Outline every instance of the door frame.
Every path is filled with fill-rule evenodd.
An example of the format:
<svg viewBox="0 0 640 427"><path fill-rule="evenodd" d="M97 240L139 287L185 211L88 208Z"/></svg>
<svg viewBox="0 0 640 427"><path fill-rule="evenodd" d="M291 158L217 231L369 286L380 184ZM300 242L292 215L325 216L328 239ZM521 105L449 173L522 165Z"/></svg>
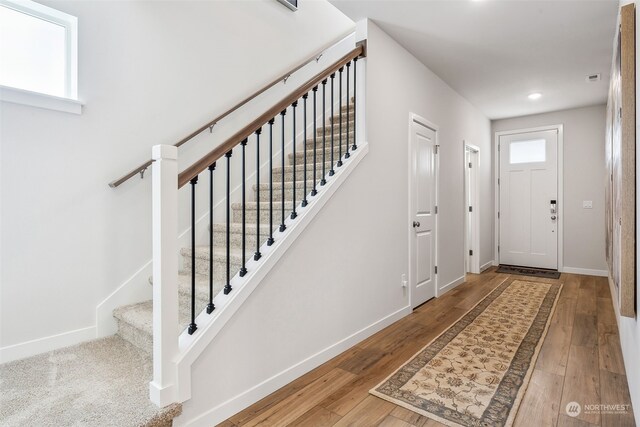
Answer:
<svg viewBox="0 0 640 427"><path fill-rule="evenodd" d="M480 208L479 185L478 172L480 165L480 147L470 144L463 140L463 205L465 222L464 227L465 237L464 242L464 256L469 257L468 251L472 250L474 254L471 259L469 270L465 267L465 276L467 273L480 274L480 268L479 252L480 244ZM472 183L473 191L472 203L473 211L469 212L467 208L466 198L468 189L466 183L466 175L468 168L466 160L466 152L468 148L475 156L476 163L471 173L474 178ZM475 226L471 231L471 244L469 248L467 242L466 236L467 232L467 217L470 217Z"/></svg>
<svg viewBox="0 0 640 427"><path fill-rule="evenodd" d="M414 278L413 268L414 256L414 242L415 234L414 230L411 226L413 219L414 205L412 196L415 186L412 165L414 149L413 142L413 132L412 128L414 122L425 127L432 129L435 133L435 145L438 147L435 155L435 206L438 206L439 194L439 127L426 119L410 111L408 125L408 191L408 215L407 219L408 239L408 285L409 305L413 309L413 294L412 290ZM438 264L438 242L439 238L438 221L439 214L435 214L435 228L436 235L434 252L435 266ZM435 298L439 298L438 274L434 273Z"/></svg>
<svg viewBox="0 0 640 427"><path fill-rule="evenodd" d="M501 136L514 135L525 133L555 130L557 131L557 165L558 199L558 246L557 254L558 272L564 272L563 250L564 246L563 238L564 230L564 209L563 172L564 168L563 155L563 124L552 125L495 132L494 139L494 208L494 265L499 265L500 261L498 246L500 241L498 213L500 209L500 191L498 181L500 174L500 160L499 141Z"/></svg>

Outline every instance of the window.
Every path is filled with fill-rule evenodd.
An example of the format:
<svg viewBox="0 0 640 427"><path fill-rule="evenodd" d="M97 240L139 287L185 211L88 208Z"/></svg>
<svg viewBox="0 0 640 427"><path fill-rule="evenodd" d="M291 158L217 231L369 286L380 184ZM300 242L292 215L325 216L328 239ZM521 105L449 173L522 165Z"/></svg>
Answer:
<svg viewBox="0 0 640 427"><path fill-rule="evenodd" d="M510 163L513 164L525 163L546 162L546 140L542 139L537 140L519 141L510 143Z"/></svg>
<svg viewBox="0 0 640 427"><path fill-rule="evenodd" d="M3 100L7 100L5 94L14 92L23 95L26 91L73 100L77 100L77 18L59 11L29 0L0 0L0 84L3 90ZM16 102L10 98L9 102Z"/></svg>

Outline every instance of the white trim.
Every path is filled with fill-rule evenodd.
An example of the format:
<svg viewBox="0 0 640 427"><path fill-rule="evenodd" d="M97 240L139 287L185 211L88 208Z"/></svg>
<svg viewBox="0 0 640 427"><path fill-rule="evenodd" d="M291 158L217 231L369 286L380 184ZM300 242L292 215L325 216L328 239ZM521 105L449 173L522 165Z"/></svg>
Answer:
<svg viewBox="0 0 640 427"><path fill-rule="evenodd" d="M563 258L564 246L563 236L564 232L564 196L563 173L564 169L563 152L563 124L552 125L537 127L494 132L494 190L495 198L494 211L494 265L498 265L500 261L498 250L499 241L499 228L498 213L500 209L500 190L498 184L498 180L500 176L499 164L500 164L499 140L501 136L514 135L525 133L546 131L553 130L557 130L557 174L558 196L558 237L557 270L561 272L564 271L564 260Z"/></svg>
<svg viewBox="0 0 640 427"><path fill-rule="evenodd" d="M435 144L438 148L439 136L439 127L428 120L414 113L409 112L408 149L408 183L407 187L408 191L408 216L407 220L408 234L408 289L410 306L414 307L412 290L413 286L413 269L412 265L413 259L413 240L415 234L411 225L414 219L413 214L414 210L412 197L414 184L414 179L412 167L413 157L413 124L414 122L431 129L435 132ZM435 156L435 206L438 206L439 192L438 193L439 175L439 152ZM435 266L438 266L438 240L439 236L438 229L438 213L435 216ZM438 284L438 274L434 274L435 297L437 298L440 294Z"/></svg>
<svg viewBox="0 0 640 427"><path fill-rule="evenodd" d="M287 250L321 210L369 151L368 143L361 143L356 151L352 151L350 158L343 160L343 166L337 169L335 175L327 177L327 184L319 188L318 196L310 198L308 206L297 208L298 216L294 221L289 218L285 221L286 229L272 246L262 246L261 251L263 256L259 261L255 261L251 258L247 263L248 274L243 277L236 276L230 281L234 291L227 295L221 292L214 298L216 309L212 315L201 312L196 319L198 330L192 335L188 335L187 331L183 331L179 338L180 354L176 361L178 373L178 400L183 402L191 398L191 366L226 324L230 320L267 274L277 263Z"/></svg>
<svg viewBox="0 0 640 427"><path fill-rule="evenodd" d="M0 363L4 363L25 358L46 352L77 344L79 342L87 341L95 338L95 326L88 327L66 332L21 343L0 348Z"/></svg>
<svg viewBox="0 0 640 427"><path fill-rule="evenodd" d="M463 185L464 189L463 193L464 225L464 250L463 267L466 272L477 274L481 273L480 264L480 210L479 181L478 172L480 168L480 147L470 144L463 140ZM473 198L472 203L473 211L469 212L467 208L467 194L466 175L469 170L466 159L466 153L468 149L472 154L474 167L471 172L473 188ZM471 221L476 226L472 228L471 247L467 247L467 217L471 217ZM465 260L470 259L468 272ZM474 256L469 255L469 250L473 250Z"/></svg>
<svg viewBox="0 0 640 427"><path fill-rule="evenodd" d="M465 282L465 276L456 279L445 285L441 288L439 290L439 296L442 295L458 286L463 283Z"/></svg>
<svg viewBox="0 0 640 427"><path fill-rule="evenodd" d="M65 62L66 64L65 77L65 97L60 99L77 100L78 72L78 18L58 10L30 0L0 0L0 5L7 7L21 13L54 23L65 28L66 54Z"/></svg>
<svg viewBox="0 0 640 427"><path fill-rule="evenodd" d="M354 333L346 338L320 351L306 359L286 369L257 385L213 408L194 419L183 422L179 417L174 420L174 425L179 426L200 427L206 427L218 424L301 376L379 331L410 314L412 310L409 305L395 312Z"/></svg>
<svg viewBox="0 0 640 427"><path fill-rule="evenodd" d="M0 101L24 105L46 109L70 113L77 114L82 114L82 110L83 104L77 100L67 98L63 98L31 91L0 85Z"/></svg>
<svg viewBox="0 0 640 427"><path fill-rule="evenodd" d="M488 262L482 265L481 264L480 271L481 273L485 271L492 266L496 265L494 260L492 260Z"/></svg>
<svg viewBox="0 0 640 427"><path fill-rule="evenodd" d="M576 274L594 276L604 277L608 277L608 273L607 270L589 269L583 268L567 267L565 266L562 271L564 273Z"/></svg>

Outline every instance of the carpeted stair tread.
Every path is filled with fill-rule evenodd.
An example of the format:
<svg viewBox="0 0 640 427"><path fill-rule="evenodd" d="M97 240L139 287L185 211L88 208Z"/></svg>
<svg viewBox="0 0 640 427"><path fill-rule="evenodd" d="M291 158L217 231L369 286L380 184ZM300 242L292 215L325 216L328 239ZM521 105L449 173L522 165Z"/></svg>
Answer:
<svg viewBox="0 0 640 427"><path fill-rule="evenodd" d="M120 307L114 310L113 314L116 319L134 328L146 336L145 339L139 340L134 337L124 337L138 347L150 353L152 351L151 347L153 328L153 304L152 300L142 302ZM180 333L190 324L190 293L186 294L179 293L179 331ZM205 307L207 302L207 298L198 298L196 302L196 315L200 313Z"/></svg>

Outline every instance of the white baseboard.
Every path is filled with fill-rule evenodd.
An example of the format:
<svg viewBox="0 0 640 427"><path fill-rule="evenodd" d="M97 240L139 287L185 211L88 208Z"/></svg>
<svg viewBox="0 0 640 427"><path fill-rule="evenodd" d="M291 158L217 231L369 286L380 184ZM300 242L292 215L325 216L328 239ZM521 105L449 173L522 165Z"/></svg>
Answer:
<svg viewBox="0 0 640 427"><path fill-rule="evenodd" d="M407 306L379 320L355 333L275 375L250 389L234 397L201 415L194 419L188 420L174 419L174 425L178 427L186 426L193 427L207 427L218 424L289 383L352 347L358 343L404 317L412 312L411 307Z"/></svg>
<svg viewBox="0 0 640 427"><path fill-rule="evenodd" d="M439 288L438 295L436 296L440 296L461 284L465 282L465 277L463 274L463 276Z"/></svg>
<svg viewBox="0 0 640 427"><path fill-rule="evenodd" d="M484 264L480 267L480 272L483 272L492 266L496 265L494 260L492 260Z"/></svg>
<svg viewBox="0 0 640 427"><path fill-rule="evenodd" d="M89 327L37 339L13 345L0 348L0 363L4 363L25 358L46 352L69 346L82 342L90 340L95 338L95 326Z"/></svg>
<svg viewBox="0 0 640 427"><path fill-rule="evenodd" d="M588 269L580 268L568 267L564 266L562 270L563 273L577 274L594 276L605 277L609 276L607 270Z"/></svg>

